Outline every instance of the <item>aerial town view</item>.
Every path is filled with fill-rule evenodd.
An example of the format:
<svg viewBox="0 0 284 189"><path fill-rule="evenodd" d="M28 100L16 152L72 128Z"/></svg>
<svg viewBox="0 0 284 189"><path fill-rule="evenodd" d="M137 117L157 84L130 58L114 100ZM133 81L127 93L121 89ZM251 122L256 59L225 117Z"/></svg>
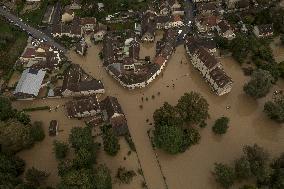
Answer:
<svg viewBox="0 0 284 189"><path fill-rule="evenodd" d="M0 0L0 189L284 189L284 0Z"/></svg>

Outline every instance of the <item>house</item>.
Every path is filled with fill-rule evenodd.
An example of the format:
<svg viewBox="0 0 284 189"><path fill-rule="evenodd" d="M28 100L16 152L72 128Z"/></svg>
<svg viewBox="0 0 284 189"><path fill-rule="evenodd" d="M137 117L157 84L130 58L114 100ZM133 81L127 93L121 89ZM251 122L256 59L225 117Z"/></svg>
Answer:
<svg viewBox="0 0 284 189"><path fill-rule="evenodd" d="M212 16L197 16L195 19L195 24L198 30L198 32L205 33L213 31L217 26L217 22L218 23L220 19L219 17L215 15L210 15Z"/></svg>
<svg viewBox="0 0 284 189"><path fill-rule="evenodd" d="M73 96L87 96L97 94L101 94L105 92L104 86L102 82L98 80L92 78L84 72L80 66L76 64L71 64L71 66L65 71L64 76L63 84L61 89L62 95L62 96L66 97Z"/></svg>
<svg viewBox="0 0 284 189"><path fill-rule="evenodd" d="M81 9L81 0L73 0L69 6L67 6L68 8L72 10L76 10Z"/></svg>
<svg viewBox="0 0 284 189"><path fill-rule="evenodd" d="M80 55L83 56L85 56L87 51L87 47L88 47L85 41L83 40L82 40L76 44L75 47L75 52Z"/></svg>
<svg viewBox="0 0 284 189"><path fill-rule="evenodd" d="M94 31L97 23L96 18L92 17L86 17L84 18L80 18L80 24L83 30L88 31Z"/></svg>
<svg viewBox="0 0 284 189"><path fill-rule="evenodd" d="M153 42L155 39L155 35L156 23L155 19L156 15L154 12L150 11L146 11L143 15L142 17L141 28L141 36L142 34L141 40L147 42Z"/></svg>
<svg viewBox="0 0 284 189"><path fill-rule="evenodd" d="M186 39L185 45L186 51L190 58L193 66L200 72L203 77L209 84L212 89L216 94L220 96L230 92L232 88L232 83L233 83L230 77L222 70L222 66L216 58L211 54L202 46L198 44L197 40L191 36Z"/></svg>
<svg viewBox="0 0 284 189"><path fill-rule="evenodd" d="M273 25L271 24L268 24L264 25L254 26L254 28L253 32L258 38L267 37L273 36L274 32L273 34Z"/></svg>
<svg viewBox="0 0 284 189"><path fill-rule="evenodd" d="M223 95L230 92L232 88L232 83L233 85L232 79L226 75L226 74L220 67L216 67L211 71L209 75L210 75L208 81L214 92L219 96Z"/></svg>
<svg viewBox="0 0 284 189"><path fill-rule="evenodd" d="M61 21L64 23L73 21L73 20L75 16L75 12L73 10L69 9L65 9L65 10L61 17Z"/></svg>
<svg viewBox="0 0 284 189"><path fill-rule="evenodd" d="M101 107L103 110L103 112L104 120L108 121L112 126L114 133L118 136L124 135L128 133L128 127L126 118L118 101L117 98L108 96L103 100L101 102Z"/></svg>
<svg viewBox="0 0 284 189"><path fill-rule="evenodd" d="M94 33L93 38L95 42L103 41L105 34L106 36L107 31L105 30L98 30Z"/></svg>
<svg viewBox="0 0 284 189"><path fill-rule="evenodd" d="M52 33L53 37L60 37L64 36L73 37L71 38L76 37L78 38L82 37L84 33L82 27L78 23L73 21L71 24L66 24L62 23L54 24L52 29Z"/></svg>
<svg viewBox="0 0 284 189"><path fill-rule="evenodd" d="M97 3L98 10L99 12L104 11L104 6L105 8L104 3L99 3L101 2Z"/></svg>
<svg viewBox="0 0 284 189"><path fill-rule="evenodd" d="M235 10L242 11L249 9L250 2L248 1L250 0L239 0L241 1L237 1L235 4Z"/></svg>
<svg viewBox="0 0 284 189"><path fill-rule="evenodd" d="M207 3L201 3L196 5L197 12L200 14L205 15L211 15L215 12L217 11L217 6L215 2L209 2Z"/></svg>
<svg viewBox="0 0 284 189"><path fill-rule="evenodd" d="M27 3L33 3L40 2L42 0L26 0Z"/></svg>
<svg viewBox="0 0 284 189"><path fill-rule="evenodd" d="M101 111L99 103L96 96L90 96L88 97L74 100L70 101L65 104L68 118L81 118L86 117L93 116L100 113Z"/></svg>
<svg viewBox="0 0 284 189"><path fill-rule="evenodd" d="M32 99L38 96L39 91L42 86L42 83L46 73L46 71L34 69L33 68L29 68L25 70L24 70L22 74L20 79L19 79L18 83L14 92L14 96L19 99Z"/></svg>
<svg viewBox="0 0 284 189"><path fill-rule="evenodd" d="M236 36L236 35L233 30L232 30L230 26L226 21L223 20L219 22L216 28L219 35L230 40L234 39Z"/></svg>
<svg viewBox="0 0 284 189"><path fill-rule="evenodd" d="M49 136L54 136L58 135L58 124L57 120L52 120L50 121L49 130Z"/></svg>
<svg viewBox="0 0 284 189"><path fill-rule="evenodd" d="M194 3L199 3L210 2L214 1L212 2L216 2L216 0L193 0Z"/></svg>

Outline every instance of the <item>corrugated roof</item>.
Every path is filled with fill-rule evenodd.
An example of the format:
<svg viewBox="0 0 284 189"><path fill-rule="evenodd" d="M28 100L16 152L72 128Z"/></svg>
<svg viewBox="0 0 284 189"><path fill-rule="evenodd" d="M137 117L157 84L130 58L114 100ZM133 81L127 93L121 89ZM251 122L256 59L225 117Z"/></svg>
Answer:
<svg viewBox="0 0 284 189"><path fill-rule="evenodd" d="M14 92L14 94L19 93L29 94L32 95L37 96L41 87L42 83L46 73L46 71L29 68L29 69L24 70L18 83Z"/></svg>

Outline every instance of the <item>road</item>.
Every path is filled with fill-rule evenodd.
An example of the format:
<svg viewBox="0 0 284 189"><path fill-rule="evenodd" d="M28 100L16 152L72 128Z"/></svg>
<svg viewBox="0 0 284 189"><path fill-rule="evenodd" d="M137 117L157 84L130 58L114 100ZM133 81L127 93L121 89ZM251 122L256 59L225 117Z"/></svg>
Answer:
<svg viewBox="0 0 284 189"><path fill-rule="evenodd" d="M183 42L185 35L193 31L192 26L192 25L194 21L194 4L192 0L184 0L184 13L185 11L184 18L184 26L180 29L182 29L182 31L179 35L177 45L183 44Z"/></svg>
<svg viewBox="0 0 284 189"><path fill-rule="evenodd" d="M16 16L12 14L7 10L3 9L5 8L0 7L0 14L12 23L17 26L22 30L27 32L27 33L35 38L40 39L45 39L47 43L64 52L65 53L68 51L61 45L54 41L54 39L50 37L46 34L30 26L22 21Z"/></svg>

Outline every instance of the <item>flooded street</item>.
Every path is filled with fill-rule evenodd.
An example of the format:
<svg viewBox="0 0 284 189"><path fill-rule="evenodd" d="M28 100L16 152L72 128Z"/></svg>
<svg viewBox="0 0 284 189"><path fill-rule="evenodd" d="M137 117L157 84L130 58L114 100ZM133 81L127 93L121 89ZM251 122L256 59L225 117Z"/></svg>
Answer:
<svg viewBox="0 0 284 189"><path fill-rule="evenodd" d="M91 44L86 57L81 57L73 52L68 55L72 62L80 64L85 71L98 79L102 80L105 86L106 94L117 97L127 117L130 132L134 141L141 164L149 189L164 189L165 185L146 131L154 127L149 124L153 122L152 117L154 111L166 101L175 106L176 102L185 92L196 91L202 94L208 100L210 116L207 127L201 130L201 139L200 144L194 146L184 153L174 156L158 151L159 158L169 189L214 189L218 188L211 174L215 162L221 162L230 163L241 154L243 145L256 143L265 148L275 156L284 150L284 128L267 118L262 111L265 101L270 98L255 100L245 95L242 89L243 85L249 78L244 76L239 65L231 57L221 59L224 69L234 81L232 92L220 97L213 94L207 83L203 80L201 76L193 67L188 60L183 46L179 46L161 75L146 88L132 91L122 88L104 69L98 55L101 49L100 45L95 46ZM31 150L21 151L20 156L26 160L28 167L33 166L51 172L49 184L58 183L57 170L57 163L52 152L52 143L53 139L67 140L70 131L73 126L84 126L82 121L68 119L65 115L64 108L60 107L57 112L39 111L31 112L32 120L43 120L46 131L50 120L55 119L59 120L60 134L54 138L47 136L43 142L34 146ZM98 162L105 162L112 170L112 174L115 175L117 168L122 165L137 172L138 166L137 159L134 153L127 157L129 148L124 140L120 140L121 150L116 157L107 156L103 151L100 152ZM214 135L211 129L213 122L222 115L230 117L230 127L227 133L221 137ZM69 99L49 99L24 102L20 101L14 103L15 107L20 108L33 106L48 105L54 107L59 104L63 104ZM123 185L115 184L114 189L132 189L141 188L142 177L138 173L130 185ZM139 56L144 57L149 49L154 50L154 45L143 45ZM271 92L277 89L284 88L284 82L282 78L274 87ZM148 97L148 101L142 101L141 97ZM143 105L143 109L139 109L139 105ZM232 106L227 111L226 106ZM146 124L146 119L151 120Z"/></svg>

